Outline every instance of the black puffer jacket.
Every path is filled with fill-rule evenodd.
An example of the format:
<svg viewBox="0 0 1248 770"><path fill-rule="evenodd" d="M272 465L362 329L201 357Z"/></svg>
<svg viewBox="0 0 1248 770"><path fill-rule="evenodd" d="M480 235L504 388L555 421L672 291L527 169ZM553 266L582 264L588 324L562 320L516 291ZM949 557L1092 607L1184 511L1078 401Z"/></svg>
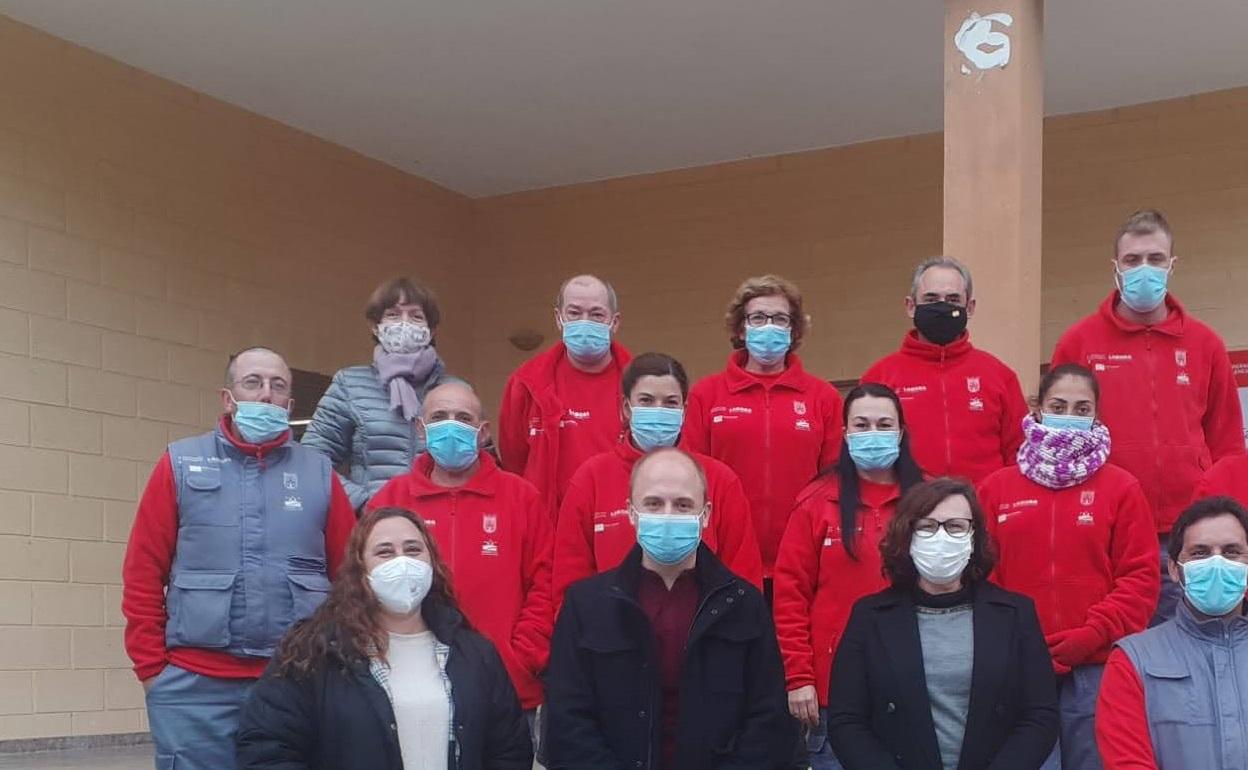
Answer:
<svg viewBox="0 0 1248 770"><path fill-rule="evenodd" d="M404 770L392 707L384 689L371 675L367 661L347 662L333 655L306 677L292 678L277 675L272 667L257 683L245 705L237 735L237 767L241 770ZM448 768L455 770L532 770L533 754L527 723L515 692L496 650L485 638L464 626L461 615L449 610L426 619L437 638L451 647L446 669L452 685L455 744L448 744Z"/></svg>

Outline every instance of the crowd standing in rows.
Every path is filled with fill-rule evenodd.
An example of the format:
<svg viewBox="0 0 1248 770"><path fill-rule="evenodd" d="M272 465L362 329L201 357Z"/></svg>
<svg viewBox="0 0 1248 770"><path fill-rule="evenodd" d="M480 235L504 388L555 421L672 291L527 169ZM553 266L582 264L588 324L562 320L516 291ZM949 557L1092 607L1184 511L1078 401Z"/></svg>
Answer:
<svg viewBox="0 0 1248 770"><path fill-rule="evenodd" d="M775 275L746 279L729 303L724 324L732 349L725 369L691 386L681 362L660 352L633 357L615 338L622 318L614 288L592 275L573 276L558 289L554 313L561 340L511 375L494 425L469 384L448 375L434 345L441 314L432 292L405 277L381 284L366 305L374 363L337 372L300 444L289 432L291 372L279 354L261 346L237 353L226 365L222 418L215 431L173 443L157 464L139 505L123 568L127 648L146 693L158 768L530 768L534 757L558 770L785 768L1046 768L1248 768L1248 622L1243 615L1248 568L1248 459L1231 364L1221 340L1168 292L1175 237L1159 211L1131 215L1113 240L1113 290L1098 310L1066 331L1030 404L1014 371L969 341L976 300L970 270L949 256L919 263L903 304L915 328L845 396L803 367L797 351L811 327L797 286Z"/></svg>

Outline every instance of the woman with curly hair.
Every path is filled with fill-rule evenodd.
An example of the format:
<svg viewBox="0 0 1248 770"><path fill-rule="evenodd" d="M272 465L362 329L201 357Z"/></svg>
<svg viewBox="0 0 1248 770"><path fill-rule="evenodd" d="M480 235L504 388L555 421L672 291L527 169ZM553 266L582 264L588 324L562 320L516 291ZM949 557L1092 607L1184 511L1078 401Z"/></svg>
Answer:
<svg viewBox="0 0 1248 770"><path fill-rule="evenodd" d="M857 601L834 656L828 703L828 731L834 754L846 770L913 770L933 768L1036 770L1044 764L1057 740L1059 724L1055 679L1032 600L986 581L995 563L994 548L973 488L962 480L940 478L911 487L901 500L880 545L881 562L892 587Z"/></svg>
<svg viewBox="0 0 1248 770"><path fill-rule="evenodd" d="M256 685L244 709L237 740L238 767L242 770L267 768L329 770L531 770L533 755L528 728L513 687L495 647L471 628L457 607L447 570L428 528L418 516L402 508L383 508L366 514L353 531L343 566L327 600L313 616L294 627L281 644L268 671Z"/></svg>

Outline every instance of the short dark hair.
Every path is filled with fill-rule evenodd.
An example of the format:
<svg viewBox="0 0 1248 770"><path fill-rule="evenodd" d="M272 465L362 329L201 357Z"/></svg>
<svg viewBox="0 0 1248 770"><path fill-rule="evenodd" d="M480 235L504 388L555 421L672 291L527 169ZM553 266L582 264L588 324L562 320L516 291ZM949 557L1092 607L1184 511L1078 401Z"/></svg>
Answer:
<svg viewBox="0 0 1248 770"><path fill-rule="evenodd" d="M962 576L967 583L982 581L990 574L996 563L996 555L984 514L972 486L964 480L947 477L941 477L914 486L904 494L880 544L883 574L896 587L913 587L919 577L910 553L915 521L927 517L941 502L958 494L967 500L973 521L973 550L967 567Z"/></svg>
<svg viewBox="0 0 1248 770"><path fill-rule="evenodd" d="M1114 253L1117 258L1119 245L1123 236L1128 234L1137 235L1146 235L1156 232L1160 232L1167 236L1170 243L1171 254L1173 253L1174 241L1173 232L1166 218L1162 212L1156 209L1149 208L1135 211L1125 220L1116 233L1114 241Z"/></svg>
<svg viewBox="0 0 1248 770"><path fill-rule="evenodd" d="M1042 404L1049 391L1057 382L1066 377L1076 377L1084 380L1089 384L1098 406L1101 398L1099 384L1094 373L1085 366L1075 363L1064 363L1049 369L1041 379L1038 389L1038 402Z"/></svg>
<svg viewBox="0 0 1248 770"><path fill-rule="evenodd" d="M672 376L678 381L683 400L688 398L689 381L686 371L680 362L673 357L663 353L647 352L635 357L624 370L621 380L623 397L627 400L641 378L647 376Z"/></svg>
<svg viewBox="0 0 1248 770"><path fill-rule="evenodd" d="M379 285L370 296L365 307L365 317L374 324L380 324L386 310L399 304L415 304L421 307L430 330L436 329L440 322L440 312L434 291L415 283L410 277L403 276L390 279Z"/></svg>
<svg viewBox="0 0 1248 770"><path fill-rule="evenodd" d="M1179 516L1171 530L1167 550L1171 561L1177 563L1182 549L1186 530L1200 521L1228 514L1235 517L1248 537L1248 511L1238 501L1228 496L1210 496L1198 500L1189 505Z"/></svg>

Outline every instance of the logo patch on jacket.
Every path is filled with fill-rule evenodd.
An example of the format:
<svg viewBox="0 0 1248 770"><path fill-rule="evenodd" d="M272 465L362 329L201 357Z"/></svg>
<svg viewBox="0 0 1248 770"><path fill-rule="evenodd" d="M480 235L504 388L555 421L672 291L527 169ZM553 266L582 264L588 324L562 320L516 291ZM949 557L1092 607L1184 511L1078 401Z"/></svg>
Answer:
<svg viewBox="0 0 1248 770"><path fill-rule="evenodd" d="M966 379L966 383L967 391L972 394L980 392L981 388L981 381L979 376L968 376Z"/></svg>
<svg viewBox="0 0 1248 770"><path fill-rule="evenodd" d="M1184 371L1180 371L1176 377L1176 384L1182 386L1186 386L1190 385L1190 379L1188 374Z"/></svg>
<svg viewBox="0 0 1248 770"><path fill-rule="evenodd" d="M497 530L497 514L483 514L482 519L482 523L483 531L487 534L494 534Z"/></svg>
<svg viewBox="0 0 1248 770"><path fill-rule="evenodd" d="M799 419L795 421L795 428L799 430L807 431L811 431L811 426L808 420L804 419Z"/></svg>
<svg viewBox="0 0 1248 770"><path fill-rule="evenodd" d="M1187 351L1184 349L1177 349L1174 354L1176 366L1181 367L1187 367Z"/></svg>
<svg viewBox="0 0 1248 770"><path fill-rule="evenodd" d="M1077 526L1091 526L1095 525L1095 521L1093 513L1089 511L1083 511L1078 514L1077 521Z"/></svg>
<svg viewBox="0 0 1248 770"><path fill-rule="evenodd" d="M302 503L300 498L295 495L287 495L284 499L284 509L290 511L302 511Z"/></svg>
<svg viewBox="0 0 1248 770"><path fill-rule="evenodd" d="M1094 504L1095 496L1095 490L1082 490L1080 497L1080 506L1090 506Z"/></svg>
<svg viewBox="0 0 1248 770"><path fill-rule="evenodd" d="M487 539L482 543L481 554L483 556L497 557L499 554L499 547L496 541L491 539Z"/></svg>
<svg viewBox="0 0 1248 770"><path fill-rule="evenodd" d="M286 490L296 490L298 487L298 478L297 474L289 472L283 472L283 485Z"/></svg>
<svg viewBox="0 0 1248 770"><path fill-rule="evenodd" d="M807 412L806 402L802 401L793 401L793 408L795 415L805 415Z"/></svg>
<svg viewBox="0 0 1248 770"><path fill-rule="evenodd" d="M968 406L971 411L984 411L984 404L981 398L975 397L969 400Z"/></svg>

